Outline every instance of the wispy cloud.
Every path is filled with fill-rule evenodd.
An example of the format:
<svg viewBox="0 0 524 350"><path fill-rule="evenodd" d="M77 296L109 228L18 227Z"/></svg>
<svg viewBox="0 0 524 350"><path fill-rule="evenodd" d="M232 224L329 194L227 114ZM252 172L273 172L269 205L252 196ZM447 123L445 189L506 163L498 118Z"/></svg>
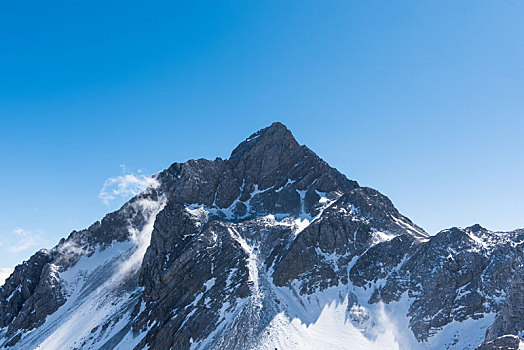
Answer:
<svg viewBox="0 0 524 350"><path fill-rule="evenodd" d="M5 281L10 275L13 271L13 269L11 268L4 267L0 267L0 285L2 285L6 282Z"/></svg>
<svg viewBox="0 0 524 350"><path fill-rule="evenodd" d="M8 245L7 248L10 252L16 253L24 251L30 248L46 245L46 241L43 237L42 231L33 232L25 230L19 227L13 230L13 240L14 242Z"/></svg>
<svg viewBox="0 0 524 350"><path fill-rule="evenodd" d="M116 177L107 179L104 184L99 194L99 198L107 205L117 198L127 199L140 193L149 187L154 187L158 185L158 181L153 178L143 175L139 169L138 174L129 173L125 165L120 165L123 175Z"/></svg>

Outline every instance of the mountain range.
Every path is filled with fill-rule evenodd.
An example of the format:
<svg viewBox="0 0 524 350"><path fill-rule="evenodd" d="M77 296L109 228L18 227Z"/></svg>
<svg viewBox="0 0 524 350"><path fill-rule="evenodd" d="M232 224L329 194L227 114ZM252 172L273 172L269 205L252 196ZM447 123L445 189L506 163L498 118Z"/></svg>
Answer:
<svg viewBox="0 0 524 350"><path fill-rule="evenodd" d="M18 266L0 289L0 347L4 349L372 349L519 349L524 328L524 282L522 271L524 256L524 229L507 232L492 232L477 224L466 228L452 227L431 236L396 209L390 199L372 188L361 186L327 164L306 146L299 144L284 124L274 123L238 144L228 159L199 159L175 164L153 176L151 186L87 229L73 232L51 249L39 251Z"/></svg>

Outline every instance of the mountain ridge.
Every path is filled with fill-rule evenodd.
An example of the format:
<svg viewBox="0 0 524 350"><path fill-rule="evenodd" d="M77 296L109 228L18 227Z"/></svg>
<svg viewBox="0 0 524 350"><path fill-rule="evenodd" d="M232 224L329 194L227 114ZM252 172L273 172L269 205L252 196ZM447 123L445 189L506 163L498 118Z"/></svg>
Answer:
<svg viewBox="0 0 524 350"><path fill-rule="evenodd" d="M233 150L229 159L199 160L176 163L153 177L157 183L85 230L74 231L54 248L38 252L27 262L18 266L0 290L0 345L4 348L50 348L56 346L92 349L147 348L151 349L298 348L324 341L313 334L328 316L337 319L335 329L356 339L369 348L385 342L398 348L477 347L485 338L472 333L461 340L448 332L459 325L487 330L500 310L511 316L514 303L504 306L506 292L517 293L520 283L510 290L509 284L522 265L524 230L496 233L475 225L465 228L451 228L430 236L397 210L389 198L370 188L363 187L331 167L305 146L301 146L283 124L277 122L249 136ZM486 343L520 327L517 321L510 326L491 326ZM383 324L388 316L408 325L395 334ZM90 310L96 317L80 329L74 320ZM66 336L71 329L76 330L70 339ZM335 304L334 314L325 314Z"/></svg>

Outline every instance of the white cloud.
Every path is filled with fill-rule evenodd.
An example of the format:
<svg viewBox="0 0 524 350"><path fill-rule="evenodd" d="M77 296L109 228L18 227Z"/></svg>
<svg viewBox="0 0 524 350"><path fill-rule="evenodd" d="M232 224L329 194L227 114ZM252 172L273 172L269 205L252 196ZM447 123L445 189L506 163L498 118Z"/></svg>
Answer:
<svg viewBox="0 0 524 350"><path fill-rule="evenodd" d="M42 231L34 232L28 231L21 228L14 228L13 233L15 238L14 242L8 245L7 248L10 252L17 253L24 251L30 248L40 246L39 248L46 245L47 242L45 240L42 236Z"/></svg>
<svg viewBox="0 0 524 350"><path fill-rule="evenodd" d="M13 271L13 269L11 268L4 267L0 267L0 285L2 285L6 282L5 281L10 275Z"/></svg>
<svg viewBox="0 0 524 350"><path fill-rule="evenodd" d="M123 175L116 177L107 179L104 184L99 194L99 198L107 205L114 199L119 198L127 199L140 193L149 187L154 187L158 186L158 182L156 179L143 175L139 169L138 174L129 174L125 166L126 165L121 165Z"/></svg>

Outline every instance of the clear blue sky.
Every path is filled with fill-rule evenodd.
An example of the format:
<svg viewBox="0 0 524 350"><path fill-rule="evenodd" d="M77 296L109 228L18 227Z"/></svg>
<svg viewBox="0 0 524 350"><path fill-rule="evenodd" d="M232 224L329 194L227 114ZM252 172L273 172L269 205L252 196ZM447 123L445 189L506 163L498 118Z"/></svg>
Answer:
<svg viewBox="0 0 524 350"><path fill-rule="evenodd" d="M105 205L98 196L106 179L121 175L120 164L125 164L129 172L155 173L175 162L195 158L227 157L234 146L253 132L277 120L287 124L300 142L306 144L332 165L362 185L374 187L390 197L400 211L432 234L451 226L465 226L478 223L496 231L524 227L524 143L522 135L524 123L524 1L453 1L303 1L174 1L4 2L0 11L0 205L0 267L11 267L41 247L50 247L74 229L82 229L123 203L122 197Z"/></svg>

